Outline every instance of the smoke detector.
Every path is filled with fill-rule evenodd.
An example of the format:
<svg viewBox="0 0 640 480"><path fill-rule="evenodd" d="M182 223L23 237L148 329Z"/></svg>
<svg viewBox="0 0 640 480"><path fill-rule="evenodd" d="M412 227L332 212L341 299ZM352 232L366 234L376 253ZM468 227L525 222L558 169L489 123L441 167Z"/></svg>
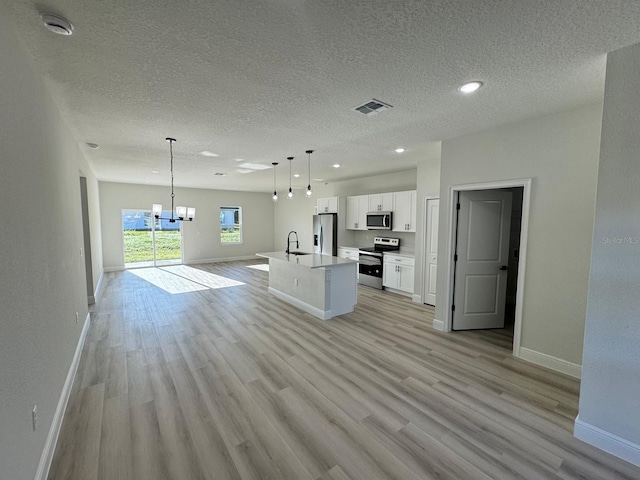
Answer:
<svg viewBox="0 0 640 480"><path fill-rule="evenodd" d="M64 18L60 16L54 14L46 13L41 14L41 18L46 28L52 32L57 34L69 36L73 33L73 27L71 23Z"/></svg>
<svg viewBox="0 0 640 480"><path fill-rule="evenodd" d="M393 107L389 104L375 99L374 99L354 108L357 111L366 115L371 115L376 114Z"/></svg>

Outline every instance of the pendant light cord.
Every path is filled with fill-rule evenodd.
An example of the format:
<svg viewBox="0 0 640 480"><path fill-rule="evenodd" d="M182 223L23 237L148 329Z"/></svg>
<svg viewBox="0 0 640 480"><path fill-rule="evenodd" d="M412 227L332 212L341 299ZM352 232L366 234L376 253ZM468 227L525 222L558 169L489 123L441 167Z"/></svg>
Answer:
<svg viewBox="0 0 640 480"><path fill-rule="evenodd" d="M173 161L173 157L172 146L175 139L171 138L167 138L167 142L168 140L170 144L170 159L171 181L171 218L173 221L174 217L174 196L175 198L174 189L174 178Z"/></svg>

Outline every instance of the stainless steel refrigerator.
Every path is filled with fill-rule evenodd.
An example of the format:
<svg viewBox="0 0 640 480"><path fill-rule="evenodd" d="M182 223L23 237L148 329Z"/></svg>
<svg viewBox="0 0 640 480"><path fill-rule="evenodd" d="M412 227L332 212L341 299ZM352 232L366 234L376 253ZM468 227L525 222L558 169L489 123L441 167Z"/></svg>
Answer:
<svg viewBox="0 0 640 480"><path fill-rule="evenodd" d="M333 213L329 213L325 214L313 215L313 245L315 254L322 254L326 255L337 256L337 214Z"/></svg>

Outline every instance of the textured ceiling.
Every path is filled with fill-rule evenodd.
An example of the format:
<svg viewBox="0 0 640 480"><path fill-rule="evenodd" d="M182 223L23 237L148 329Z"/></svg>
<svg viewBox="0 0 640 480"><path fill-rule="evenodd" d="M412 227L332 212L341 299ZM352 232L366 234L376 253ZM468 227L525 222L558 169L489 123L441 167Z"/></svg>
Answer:
<svg viewBox="0 0 640 480"><path fill-rule="evenodd" d="M20 0L0 0L18 31L100 180L166 185L170 181L167 136L175 137L175 181L178 186L264 191L272 190L273 170L236 172L242 163L269 165L278 160L278 189L288 186L287 156L296 156L292 168L303 175L293 183L306 186L307 166L306 150L312 148L312 177L331 181L410 168L438 150L437 141L598 100L602 96L606 53L640 41L640 1L620 0L406 0L402 1L236 0L50 0L41 4ZM43 27L38 13L44 11L62 14L75 26L71 37L53 35ZM371 117L352 109L373 98L392 104L394 108ZM486 85L473 96L463 96L455 90L459 84L478 78ZM99 143L99 150L89 150L85 142ZM400 156L393 151L400 145L408 150ZM201 151L212 151L217 157L202 157Z"/></svg>

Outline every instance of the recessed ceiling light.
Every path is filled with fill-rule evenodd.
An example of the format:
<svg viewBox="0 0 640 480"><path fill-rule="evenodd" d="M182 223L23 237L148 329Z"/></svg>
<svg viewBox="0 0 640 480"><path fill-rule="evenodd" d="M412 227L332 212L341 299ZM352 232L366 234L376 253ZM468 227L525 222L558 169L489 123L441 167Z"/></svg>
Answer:
<svg viewBox="0 0 640 480"><path fill-rule="evenodd" d="M297 173L293 175L295 178L299 178L300 176L300 174L297 174Z"/></svg>
<svg viewBox="0 0 640 480"><path fill-rule="evenodd" d="M50 31L54 33L67 36L72 35L73 31L73 27L71 23L63 17L54 14L46 13L41 14L41 18L46 28Z"/></svg>
<svg viewBox="0 0 640 480"><path fill-rule="evenodd" d="M160 173L159 172L158 170L152 170L151 173L156 174Z"/></svg>
<svg viewBox="0 0 640 480"><path fill-rule="evenodd" d="M218 176L224 176L227 174L223 173L217 172L213 175Z"/></svg>
<svg viewBox="0 0 640 480"><path fill-rule="evenodd" d="M333 168L340 168L341 166L341 164L336 164L338 163L334 164L333 163Z"/></svg>
<svg viewBox="0 0 640 480"><path fill-rule="evenodd" d="M255 170L245 169L236 169L236 172L244 174L251 173L255 172L253 171Z"/></svg>
<svg viewBox="0 0 640 480"><path fill-rule="evenodd" d="M479 81L473 81L464 84L458 87L458 91L464 94L469 94L474 92L484 85L483 84L483 83Z"/></svg>
<svg viewBox="0 0 640 480"><path fill-rule="evenodd" d="M99 145L95 143L87 142L86 144L88 148L93 149L98 149L99 147Z"/></svg>
<svg viewBox="0 0 640 480"><path fill-rule="evenodd" d="M401 147L400 148L396 148L395 151L397 153L401 153L405 152L405 149Z"/></svg>
<svg viewBox="0 0 640 480"><path fill-rule="evenodd" d="M322 182L325 180L321 178L314 178L311 180L318 182Z"/></svg>
<svg viewBox="0 0 640 480"><path fill-rule="evenodd" d="M242 162L245 160L241 158L236 158L235 161L238 162Z"/></svg>
<svg viewBox="0 0 640 480"><path fill-rule="evenodd" d="M201 154L200 155L207 157L218 157L219 155L209 151L203 151L199 153Z"/></svg>

